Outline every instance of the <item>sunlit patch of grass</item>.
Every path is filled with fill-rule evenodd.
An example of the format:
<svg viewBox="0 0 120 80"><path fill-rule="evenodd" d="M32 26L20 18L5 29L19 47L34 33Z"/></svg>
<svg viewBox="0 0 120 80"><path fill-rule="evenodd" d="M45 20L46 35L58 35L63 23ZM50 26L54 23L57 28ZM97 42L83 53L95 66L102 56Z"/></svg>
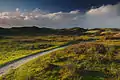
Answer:
<svg viewBox="0 0 120 80"><path fill-rule="evenodd" d="M72 37L66 36L60 36L53 35L49 36L8 36L8 38L2 38L0 41L0 66L5 64L11 61L27 56L33 54L46 50L47 50L58 47L61 45L67 44L68 42L72 40Z"/></svg>

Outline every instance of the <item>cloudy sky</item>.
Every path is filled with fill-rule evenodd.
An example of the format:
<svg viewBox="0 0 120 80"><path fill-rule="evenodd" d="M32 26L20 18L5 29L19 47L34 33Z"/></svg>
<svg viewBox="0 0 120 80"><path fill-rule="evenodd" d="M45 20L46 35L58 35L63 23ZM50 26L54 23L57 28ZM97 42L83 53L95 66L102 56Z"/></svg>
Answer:
<svg viewBox="0 0 120 80"><path fill-rule="evenodd" d="M103 28L107 27L114 28L120 28L120 5L119 0L98 0L100 1L94 0L86 0L82 1L78 0L28 0L30 1L26 0L0 0L0 26L5 28L15 26L13 27L30 26L48 27L57 28L65 28L74 27L93 28Z"/></svg>

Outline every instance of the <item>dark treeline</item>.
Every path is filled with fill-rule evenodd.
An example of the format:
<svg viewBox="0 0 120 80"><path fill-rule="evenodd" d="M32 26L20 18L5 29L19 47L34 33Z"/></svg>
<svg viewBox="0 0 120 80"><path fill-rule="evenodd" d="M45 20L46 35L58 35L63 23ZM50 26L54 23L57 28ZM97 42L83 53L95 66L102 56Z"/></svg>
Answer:
<svg viewBox="0 0 120 80"><path fill-rule="evenodd" d="M41 28L34 26L32 27L19 27L5 28L0 28L0 35L48 35L53 34L57 35L55 34L60 35L80 35L84 33L84 32L88 30L86 29L77 27L66 29L60 29L46 28L45 27Z"/></svg>

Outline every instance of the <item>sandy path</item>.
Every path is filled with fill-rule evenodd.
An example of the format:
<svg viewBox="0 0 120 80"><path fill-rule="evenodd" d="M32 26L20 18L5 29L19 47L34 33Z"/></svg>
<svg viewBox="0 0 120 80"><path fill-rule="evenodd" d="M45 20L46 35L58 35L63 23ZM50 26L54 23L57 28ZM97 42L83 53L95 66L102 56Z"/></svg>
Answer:
<svg viewBox="0 0 120 80"><path fill-rule="evenodd" d="M53 52L64 48L68 46L63 46L65 47L61 47L54 49L53 49L49 51L41 52L34 55L29 56L16 61L10 63L0 68L0 75L4 75L6 73L11 69L15 69L15 68L19 67L19 66L24 64L31 60L32 60L40 56Z"/></svg>

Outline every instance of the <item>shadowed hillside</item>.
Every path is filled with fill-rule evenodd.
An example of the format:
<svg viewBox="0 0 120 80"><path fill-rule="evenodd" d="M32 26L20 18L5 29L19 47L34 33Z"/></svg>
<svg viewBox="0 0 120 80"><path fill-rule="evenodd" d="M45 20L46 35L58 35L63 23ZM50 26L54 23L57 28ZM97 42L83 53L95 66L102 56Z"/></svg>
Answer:
<svg viewBox="0 0 120 80"><path fill-rule="evenodd" d="M42 27L44 28L39 28L35 26L32 27L19 27L5 28L0 28L0 35L46 35L50 34L48 35L52 34L65 35L77 35L75 34L79 35L83 34L84 31L85 33L86 29L80 28L78 27L66 29L60 29L46 28Z"/></svg>

